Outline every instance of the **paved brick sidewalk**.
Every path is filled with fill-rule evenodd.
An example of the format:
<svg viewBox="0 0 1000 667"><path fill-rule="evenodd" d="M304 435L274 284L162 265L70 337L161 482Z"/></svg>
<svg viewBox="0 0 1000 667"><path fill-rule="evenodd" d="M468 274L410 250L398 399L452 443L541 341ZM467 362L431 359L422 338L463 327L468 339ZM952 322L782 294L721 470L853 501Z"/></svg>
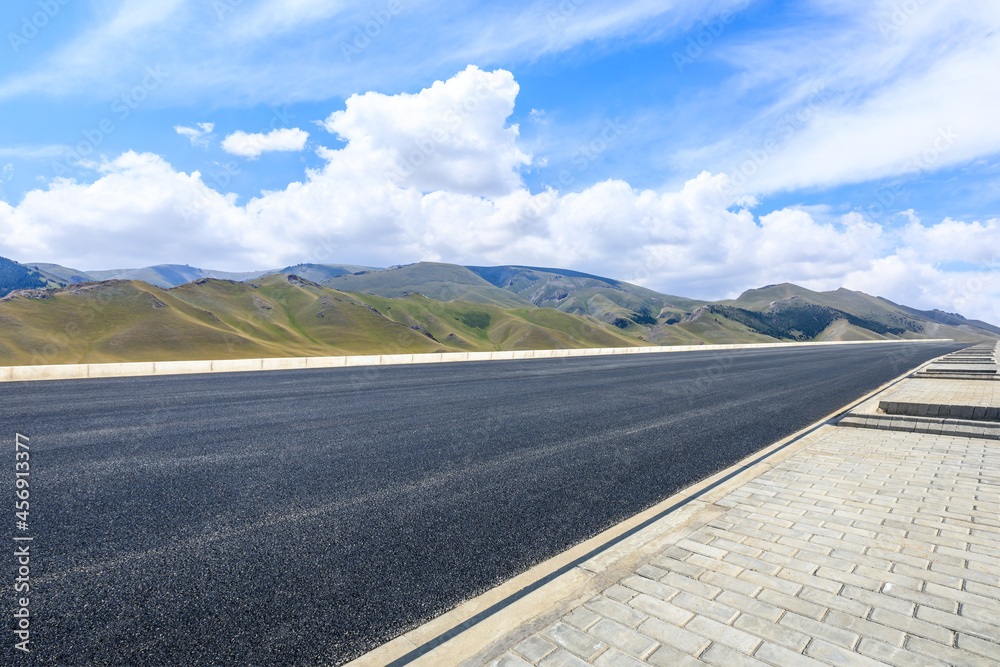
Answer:
<svg viewBox="0 0 1000 667"><path fill-rule="evenodd" d="M913 378L900 385L898 389L888 391L881 395L866 402L854 412L876 413L879 401L887 401L915 403L985 406L1000 406L1000 382L970 382L928 378Z"/></svg>
<svg viewBox="0 0 1000 667"><path fill-rule="evenodd" d="M542 617L512 633L466 664L514 667L673 665L900 665L1000 665L1000 444L995 440L824 426L794 455L715 502L721 513L709 522L684 528L670 545L581 606ZM979 393L962 381L950 381L953 391ZM925 388L908 379L899 390L921 393Z"/></svg>

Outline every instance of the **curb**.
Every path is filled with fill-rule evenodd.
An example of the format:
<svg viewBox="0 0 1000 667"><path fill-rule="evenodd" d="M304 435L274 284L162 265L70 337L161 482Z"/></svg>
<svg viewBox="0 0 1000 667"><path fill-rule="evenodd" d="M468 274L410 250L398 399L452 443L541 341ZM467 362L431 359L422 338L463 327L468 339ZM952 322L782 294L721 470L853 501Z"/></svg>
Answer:
<svg viewBox="0 0 1000 667"><path fill-rule="evenodd" d="M909 340L841 341L634 347L474 352L399 354L316 357L259 358L255 359L134 362L86 364L18 366L0 367L0 382L99 378L282 370L459 362L472 361L485 361L655 353L831 345L952 342L952 339L913 339Z"/></svg>

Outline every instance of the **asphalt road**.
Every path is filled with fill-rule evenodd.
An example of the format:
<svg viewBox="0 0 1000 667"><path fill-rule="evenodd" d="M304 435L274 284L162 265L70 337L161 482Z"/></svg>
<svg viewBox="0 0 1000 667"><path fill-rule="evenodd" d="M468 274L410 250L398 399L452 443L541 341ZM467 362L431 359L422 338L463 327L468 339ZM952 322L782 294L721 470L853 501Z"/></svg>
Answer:
<svg viewBox="0 0 1000 667"><path fill-rule="evenodd" d="M10 631L15 558L3 557L4 664L121 665L337 664L360 654L851 402L915 365L962 345L924 343L818 347L368 368L0 384L1 497L13 505L15 430L31 437L31 529L19 534L10 515L9 536L31 534L31 657L16 655Z"/></svg>

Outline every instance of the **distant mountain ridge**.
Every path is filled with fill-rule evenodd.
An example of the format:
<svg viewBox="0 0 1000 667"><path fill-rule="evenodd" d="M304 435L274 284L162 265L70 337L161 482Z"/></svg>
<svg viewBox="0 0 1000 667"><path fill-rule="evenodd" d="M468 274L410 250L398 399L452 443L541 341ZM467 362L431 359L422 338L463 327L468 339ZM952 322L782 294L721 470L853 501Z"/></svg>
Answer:
<svg viewBox="0 0 1000 667"><path fill-rule="evenodd" d="M242 281L255 279L267 275L282 273L287 274L292 273L317 282L332 276L373 269L373 267L342 265L301 264L280 269L271 269L247 272L231 272L204 269L183 265L168 264L132 269L121 269L90 271L84 271L47 263L29 263L24 266L37 272L51 281L63 285L68 285L86 282L109 280L140 280L158 287L168 288L205 278Z"/></svg>
<svg viewBox="0 0 1000 667"><path fill-rule="evenodd" d="M212 271L183 265L164 265L127 270L83 272L53 264L24 265L0 258L0 364L127 360L379 353L643 345L939 338L975 341L1000 338L999 326L936 310L924 311L844 288L820 293L788 283L748 290L735 299L709 302L658 292L626 282L576 271L515 265L487 267L425 262L382 269L354 265L300 264L277 270L240 273Z"/></svg>
<svg viewBox="0 0 1000 667"><path fill-rule="evenodd" d="M15 290L21 289L44 288L50 286L50 282L46 276L35 270L8 259L0 257L0 298Z"/></svg>

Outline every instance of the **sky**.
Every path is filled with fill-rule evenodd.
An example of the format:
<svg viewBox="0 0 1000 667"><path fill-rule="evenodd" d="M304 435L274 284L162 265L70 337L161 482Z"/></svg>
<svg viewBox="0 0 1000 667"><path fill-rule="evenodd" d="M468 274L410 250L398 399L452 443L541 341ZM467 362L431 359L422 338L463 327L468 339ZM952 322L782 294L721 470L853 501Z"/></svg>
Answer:
<svg viewBox="0 0 1000 667"><path fill-rule="evenodd" d="M1000 323L1000 4L981 0L813 0L805 3L756 0L655 0L506 2L375 0L12 0L0 21L0 255L24 262L52 262L87 271L172 263L233 272L277 268L302 262L387 266L426 260L476 265L516 264L576 269L694 298L719 299L768 284L790 281L814 289L852 288L921 308L937 308Z"/></svg>

